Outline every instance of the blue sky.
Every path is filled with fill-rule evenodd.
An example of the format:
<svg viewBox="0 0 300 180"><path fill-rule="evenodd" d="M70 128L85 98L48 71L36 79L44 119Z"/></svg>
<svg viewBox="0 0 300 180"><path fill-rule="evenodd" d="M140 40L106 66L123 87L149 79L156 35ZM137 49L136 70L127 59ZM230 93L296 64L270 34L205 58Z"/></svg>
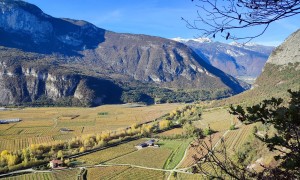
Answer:
<svg viewBox="0 0 300 180"><path fill-rule="evenodd" d="M168 38L182 37L183 38L191 38L198 37L199 33L198 31L186 28L186 24L181 19L181 17L191 20L196 19L196 10L195 3L192 3L191 0L26 0L26 1L34 4L41 8L46 13L55 17L61 17L85 20L90 22L101 28L117 32L143 34L158 36ZM300 16L296 16L291 18L283 20L273 23L264 35L251 41L269 45L278 45L289 35L298 29L300 24ZM215 39L219 41L227 42L222 39Z"/></svg>

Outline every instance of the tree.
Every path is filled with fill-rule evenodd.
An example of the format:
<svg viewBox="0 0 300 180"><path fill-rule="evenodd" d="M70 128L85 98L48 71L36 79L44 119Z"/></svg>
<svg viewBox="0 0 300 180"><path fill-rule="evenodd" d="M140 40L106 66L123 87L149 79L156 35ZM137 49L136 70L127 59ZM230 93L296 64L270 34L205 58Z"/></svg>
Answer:
<svg viewBox="0 0 300 180"><path fill-rule="evenodd" d="M59 150L57 153L57 158L63 158L63 154L62 150Z"/></svg>
<svg viewBox="0 0 300 180"><path fill-rule="evenodd" d="M269 124L274 126L277 131L274 136L269 137L267 133L264 138L257 137L261 140L266 143L270 151L276 151L280 152L280 155L274 157L277 161L281 162L279 167L275 169L267 169L266 167L263 173L267 173L269 176L274 175L277 177L292 179L300 179L300 111L300 90L295 92L288 90L292 99L288 102L288 106L284 106L284 101L280 98L273 98L269 100L265 100L259 104L246 108L246 111L240 106L235 107L231 106L230 109L231 109L230 113L238 116L238 119L243 122L250 122L248 123L260 122L264 124Z"/></svg>
<svg viewBox="0 0 300 180"><path fill-rule="evenodd" d="M161 130L168 129L171 125L171 121L167 120L163 120L159 122L159 129Z"/></svg>
<svg viewBox="0 0 300 180"><path fill-rule="evenodd" d="M230 113L237 116L239 120L245 123L251 123L260 122L264 124L273 126L276 130L275 134L269 137L267 133L264 138L257 136L256 137L266 144L270 151L274 151L275 150L281 154L274 157L280 165L274 168L269 168L262 165L264 169L263 171L258 173L250 170L244 165L232 161L227 153L225 144L223 139L221 139L221 144L216 148L212 144L201 141L200 146L202 158L195 158L197 165L194 171L199 171L215 178L224 179L229 176L235 179L246 179L250 178L265 179L300 179L300 97L300 90L295 92L288 90L290 94L291 98L288 103L284 103L283 99L279 98L273 98L269 100L265 100L258 104L251 107L247 107L246 110L240 106L235 107L231 106L230 109ZM209 163L213 170L215 170L213 174L205 171L202 167L204 163Z"/></svg>
<svg viewBox="0 0 300 180"><path fill-rule="evenodd" d="M184 18L182 18L186 23L188 28L199 30L202 33L201 36L214 38L218 35L226 39L239 40L243 39L249 41L263 34L269 26L273 22L296 15L300 13L300 0L225 0L221 1L213 0L198 0L199 2L196 6L199 8L197 12L197 17L192 23ZM262 31L256 34L248 35L241 37L235 35L236 31L248 29L260 26ZM248 34L252 32L251 31L247 31Z"/></svg>

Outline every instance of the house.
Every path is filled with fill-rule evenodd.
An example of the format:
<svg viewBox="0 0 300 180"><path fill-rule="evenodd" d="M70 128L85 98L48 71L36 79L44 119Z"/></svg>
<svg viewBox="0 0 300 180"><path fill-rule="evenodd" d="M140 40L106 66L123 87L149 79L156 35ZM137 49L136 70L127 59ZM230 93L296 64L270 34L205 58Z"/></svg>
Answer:
<svg viewBox="0 0 300 180"><path fill-rule="evenodd" d="M50 161L50 167L53 168L59 168L63 166L63 162L60 160L54 160Z"/></svg>
<svg viewBox="0 0 300 180"><path fill-rule="evenodd" d="M154 144L155 140L154 139L150 139L152 140L149 140L145 142L135 146L138 150L142 149L146 147L152 146L156 146Z"/></svg>

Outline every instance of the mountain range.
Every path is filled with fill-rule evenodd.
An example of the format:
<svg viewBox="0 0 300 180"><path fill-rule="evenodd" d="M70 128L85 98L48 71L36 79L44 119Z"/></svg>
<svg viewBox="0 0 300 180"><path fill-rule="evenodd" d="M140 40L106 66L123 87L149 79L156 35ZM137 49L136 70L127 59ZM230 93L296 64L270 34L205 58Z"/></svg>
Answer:
<svg viewBox="0 0 300 180"><path fill-rule="evenodd" d="M251 89L235 96L223 100L217 103L223 104L239 104L242 102L247 104L245 105L252 105L265 99L268 99L274 97L280 98L289 99L289 93L286 91L289 89L296 91L300 89L300 29L299 29L288 37L282 44L274 49L267 61L264 67L260 76L256 80L253 85Z"/></svg>
<svg viewBox="0 0 300 180"><path fill-rule="evenodd" d="M253 82L260 74L269 56L275 47L269 46L265 46L253 43L240 44L236 42L233 42L228 44L219 42L215 42L208 38L185 39L181 38L174 38L173 40L184 43L190 47L201 57L207 62L228 74L240 79L247 81Z"/></svg>
<svg viewBox="0 0 300 180"><path fill-rule="evenodd" d="M162 102L169 101L179 96L185 99L194 99L190 94L196 95L198 100L203 99L227 97L242 92L250 86L214 67L186 45L175 41L153 36L116 33L99 28L92 24L85 21L60 18L55 18L46 14L36 6L19 0L0 0L0 94L0 101L1 105L16 104L51 104L59 103L65 105L100 105L104 103L115 103L137 101L146 101L158 99Z"/></svg>

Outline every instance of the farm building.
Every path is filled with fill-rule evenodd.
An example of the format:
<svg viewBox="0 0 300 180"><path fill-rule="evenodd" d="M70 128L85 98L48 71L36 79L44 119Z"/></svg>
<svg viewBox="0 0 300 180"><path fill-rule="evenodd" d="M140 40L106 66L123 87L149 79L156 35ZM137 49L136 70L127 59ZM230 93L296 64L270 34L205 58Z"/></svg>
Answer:
<svg viewBox="0 0 300 180"><path fill-rule="evenodd" d="M156 140L152 139L150 140L149 140L143 143L139 144L136 146L134 146L138 149L140 149L151 146L156 146L154 145L155 141Z"/></svg>
<svg viewBox="0 0 300 180"><path fill-rule="evenodd" d="M62 167L63 163L61 160L54 160L50 161L50 167L53 168L58 168Z"/></svg>

